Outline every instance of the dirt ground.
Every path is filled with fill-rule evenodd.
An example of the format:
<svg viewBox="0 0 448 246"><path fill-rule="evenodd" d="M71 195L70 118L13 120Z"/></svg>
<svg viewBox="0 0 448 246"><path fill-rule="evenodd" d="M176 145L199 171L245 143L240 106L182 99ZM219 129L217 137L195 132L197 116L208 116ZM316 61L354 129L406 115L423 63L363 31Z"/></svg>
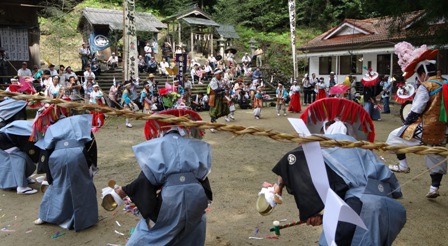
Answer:
<svg viewBox="0 0 448 246"><path fill-rule="evenodd" d="M212 134L208 131L203 140L213 145L212 172L209 177L214 194L214 200L210 210L207 214L207 232L206 245L316 245L322 228L302 225L282 230L280 239L267 239L259 240L249 239L258 229L258 238L274 234L268 231L273 221L286 219L286 223L298 220L298 212L293 197L284 192L284 204L277 206L272 214L264 217L258 214L255 208L256 196L264 181L275 182L277 177L270 170L286 152L296 147L295 144L280 142L261 137L249 136L236 137L228 133L220 132ZM0 227L10 231L0 231L0 245L105 245L109 244L125 245L131 229L137 225L138 218L119 209L114 212L108 212L99 207L99 224L82 232L67 231L55 225L34 226L33 222L37 216L42 193L28 196L18 195L15 192L0 190ZM445 222L448 217L448 193L445 179L441 188L441 196L433 200L424 198L430 184L429 174L425 172L423 157L412 154L408 156L412 170L410 174L397 174L402 186L404 198L399 200L407 209L407 223L393 245L448 245L444 233L448 226ZM100 189L105 187L109 179L115 179L118 184L126 184L136 178L140 171L130 147L145 140L143 134L144 121L133 121L133 129L125 128L124 119L109 117L105 125L96 135L99 148L99 172L94 179L98 192L98 201L100 205ZM253 119L252 110L237 110L235 125L256 126L288 133L294 133L285 116L277 117L273 108L265 108L262 112L262 119L258 120ZM376 141L385 141L389 132L401 124L398 116L399 105L392 105L392 114L382 116L382 121L375 121ZM385 153L376 153L385 157L386 164L395 163L395 156ZM66 234L56 238L50 238L58 232ZM201 114L205 120L209 119L207 112ZM289 114L288 117L298 117L298 114ZM118 235L116 231L125 235Z"/></svg>

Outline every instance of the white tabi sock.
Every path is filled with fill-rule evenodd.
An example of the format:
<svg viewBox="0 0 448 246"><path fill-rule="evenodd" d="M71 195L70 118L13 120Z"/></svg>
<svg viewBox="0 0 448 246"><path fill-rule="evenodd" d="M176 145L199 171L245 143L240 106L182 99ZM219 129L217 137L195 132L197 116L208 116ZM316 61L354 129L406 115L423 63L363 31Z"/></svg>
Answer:
<svg viewBox="0 0 448 246"><path fill-rule="evenodd" d="M408 167L407 160L405 159L401 160L399 160L399 165L401 170L406 170Z"/></svg>
<svg viewBox="0 0 448 246"><path fill-rule="evenodd" d="M439 188L437 187L435 187L431 185L429 191L431 193L438 191Z"/></svg>

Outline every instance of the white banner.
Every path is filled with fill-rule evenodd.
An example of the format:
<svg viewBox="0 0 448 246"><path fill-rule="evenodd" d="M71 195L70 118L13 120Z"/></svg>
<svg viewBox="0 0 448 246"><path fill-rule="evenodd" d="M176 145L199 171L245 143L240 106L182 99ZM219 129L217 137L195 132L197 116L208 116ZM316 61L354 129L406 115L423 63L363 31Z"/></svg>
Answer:
<svg viewBox="0 0 448 246"><path fill-rule="evenodd" d="M124 0L123 3L124 25L123 35L124 41L123 65L124 73L124 80L126 81L132 78L137 79L138 77L138 63L137 59L138 55L137 44L137 38L135 18L135 0Z"/></svg>
<svg viewBox="0 0 448 246"><path fill-rule="evenodd" d="M7 27L5 28L0 28L0 38L1 46L5 49L10 61L29 61L29 57L28 34L28 29L14 29Z"/></svg>
<svg viewBox="0 0 448 246"><path fill-rule="evenodd" d="M295 0L289 0L288 7L289 5L290 28L291 36L292 58L293 64L293 75L295 80L296 80L298 76L297 72L296 55L296 19Z"/></svg>

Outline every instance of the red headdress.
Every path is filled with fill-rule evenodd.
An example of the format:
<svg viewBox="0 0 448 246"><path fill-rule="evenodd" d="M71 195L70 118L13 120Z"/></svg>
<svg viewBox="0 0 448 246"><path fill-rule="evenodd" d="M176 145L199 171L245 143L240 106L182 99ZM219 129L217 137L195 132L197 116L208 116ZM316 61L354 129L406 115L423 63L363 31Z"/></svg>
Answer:
<svg viewBox="0 0 448 246"><path fill-rule="evenodd" d="M317 101L308 106L300 118L304 121L311 133L320 133L326 122L338 119L350 127L348 133L358 140L367 140L373 143L375 136L374 125L370 116L359 104L349 100L341 98L326 98Z"/></svg>
<svg viewBox="0 0 448 246"><path fill-rule="evenodd" d="M416 48L407 42L400 42L395 45L395 54L399 57L398 63L404 73L403 75L405 79L410 78L416 71L418 64L427 60L434 60L439 51L437 50L429 50L425 44L420 47Z"/></svg>
<svg viewBox="0 0 448 246"><path fill-rule="evenodd" d="M146 139L148 140L159 137L160 131L166 130L170 129L173 125L172 123L168 123L157 120L147 120L145 125L144 132ZM178 117L186 117L191 120L196 121L201 121L202 119L198 113L194 111L186 109L170 109L172 110L167 110L157 113L163 115L170 115ZM195 127L187 127L179 126L191 136L199 139L205 134L204 131L199 129Z"/></svg>

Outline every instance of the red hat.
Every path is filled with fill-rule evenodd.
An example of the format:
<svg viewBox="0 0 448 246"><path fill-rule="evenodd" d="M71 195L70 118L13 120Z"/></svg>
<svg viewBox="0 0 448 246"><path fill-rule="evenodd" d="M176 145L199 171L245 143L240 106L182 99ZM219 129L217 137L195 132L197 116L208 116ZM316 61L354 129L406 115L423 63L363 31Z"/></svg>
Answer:
<svg viewBox="0 0 448 246"><path fill-rule="evenodd" d="M404 75L403 75L405 79L407 79L411 77L416 71L417 67L416 67L419 62L426 60L433 60L436 56L438 54L439 50L435 49L436 50L427 50L420 55L420 56L416 58L405 68Z"/></svg>
<svg viewBox="0 0 448 246"><path fill-rule="evenodd" d="M169 129L174 125L171 123L164 122L157 120L147 120L145 125L144 132L146 139L148 140L159 137L160 131ZM167 110L159 112L158 114L163 115L169 115L179 117L185 117L191 120L196 121L201 121L202 119L198 113L194 111L186 109L170 109L172 110ZM192 137L200 139L205 133L204 131L199 129L195 127L186 127L178 126L185 130Z"/></svg>

